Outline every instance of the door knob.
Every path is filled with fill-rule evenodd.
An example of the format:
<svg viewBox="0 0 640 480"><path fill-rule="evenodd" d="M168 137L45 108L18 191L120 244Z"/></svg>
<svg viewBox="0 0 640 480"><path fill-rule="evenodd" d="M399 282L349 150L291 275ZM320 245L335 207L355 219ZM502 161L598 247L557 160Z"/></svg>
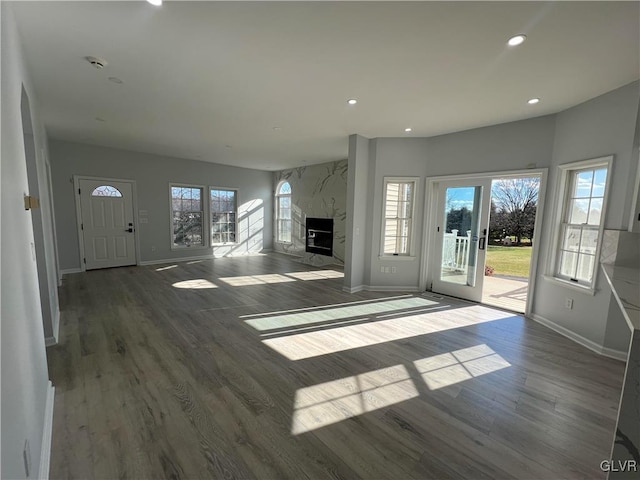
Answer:
<svg viewBox="0 0 640 480"><path fill-rule="evenodd" d="M131 227L126 230L124 231L128 232L133 233L133 231L134 231L132 227Z"/></svg>

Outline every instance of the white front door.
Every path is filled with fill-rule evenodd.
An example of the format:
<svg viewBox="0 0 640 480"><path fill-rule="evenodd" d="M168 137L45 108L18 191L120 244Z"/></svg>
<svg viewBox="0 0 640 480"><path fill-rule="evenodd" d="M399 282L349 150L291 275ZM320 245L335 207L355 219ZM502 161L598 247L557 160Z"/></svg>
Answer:
<svg viewBox="0 0 640 480"><path fill-rule="evenodd" d="M133 186L131 182L93 179L78 179L81 217L81 236L84 248L84 260L86 270L132 265L136 263L134 216L133 201Z"/></svg>
<svg viewBox="0 0 640 480"><path fill-rule="evenodd" d="M439 293L481 302L482 294L491 193L491 178L483 179L464 180L439 182L438 189L434 258L432 263L434 270L432 291Z"/></svg>

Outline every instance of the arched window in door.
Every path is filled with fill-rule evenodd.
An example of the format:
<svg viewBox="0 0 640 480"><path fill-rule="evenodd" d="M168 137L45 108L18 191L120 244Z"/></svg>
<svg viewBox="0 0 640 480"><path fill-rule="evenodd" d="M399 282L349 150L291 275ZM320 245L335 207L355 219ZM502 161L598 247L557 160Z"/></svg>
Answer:
<svg viewBox="0 0 640 480"><path fill-rule="evenodd" d="M102 185L97 187L92 191L91 196L122 197L122 193L116 188L112 186L108 185Z"/></svg>
<svg viewBox="0 0 640 480"><path fill-rule="evenodd" d="M278 185L276 192L276 241L280 243L292 243L292 209L291 198L292 192L290 182L284 181Z"/></svg>

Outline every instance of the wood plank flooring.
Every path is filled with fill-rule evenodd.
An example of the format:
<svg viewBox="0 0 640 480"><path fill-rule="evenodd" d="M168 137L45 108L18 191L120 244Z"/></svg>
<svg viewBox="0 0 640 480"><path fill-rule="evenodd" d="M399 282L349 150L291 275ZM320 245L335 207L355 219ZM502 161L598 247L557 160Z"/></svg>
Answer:
<svg viewBox="0 0 640 480"><path fill-rule="evenodd" d="M60 344L47 350L51 377L56 388L51 478L98 479L222 478L297 479L513 479L605 478L598 465L610 454L624 364L595 354L536 323L517 315L429 294L343 293L341 270L311 268L283 255L268 255L94 271L65 276L61 292L62 314Z"/></svg>

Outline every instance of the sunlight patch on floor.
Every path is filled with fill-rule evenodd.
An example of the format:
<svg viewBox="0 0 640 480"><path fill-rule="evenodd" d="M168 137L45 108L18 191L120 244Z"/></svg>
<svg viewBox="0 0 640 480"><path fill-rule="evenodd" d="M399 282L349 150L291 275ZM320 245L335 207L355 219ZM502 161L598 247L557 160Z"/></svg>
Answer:
<svg viewBox="0 0 640 480"><path fill-rule="evenodd" d="M218 288L217 286L208 280L204 279L191 279L193 280L188 280L175 283L171 285L176 288L185 289L209 289Z"/></svg>
<svg viewBox="0 0 640 480"><path fill-rule="evenodd" d="M290 360L299 360L398 340L458 328L509 318L513 316L509 313L475 305L442 311L438 311L427 313L405 315L397 318L375 321L367 323L348 326L261 340L267 345Z"/></svg>
<svg viewBox="0 0 640 480"><path fill-rule="evenodd" d="M272 316L255 319L245 320L247 324L260 331L305 325L355 317L364 317L381 313L437 305L437 302L418 297L411 297L409 298L401 299L341 307L331 307L321 310Z"/></svg>
<svg viewBox="0 0 640 480"><path fill-rule="evenodd" d="M283 274L292 277L296 279L305 281L312 280L332 279L339 278L344 278L344 272L333 270L320 270L316 271L310 271L292 272Z"/></svg>
<svg viewBox="0 0 640 480"><path fill-rule="evenodd" d="M299 389L296 391L291 433L295 435L307 432L351 418L359 415L395 404L418 396L419 394L406 368L402 364L391 367L365 373Z"/></svg>
<svg viewBox="0 0 640 480"><path fill-rule="evenodd" d="M281 283L294 282L297 280L278 274L267 274L263 275L242 276L232 277L223 277L218 279L224 282L231 286L246 286Z"/></svg>
<svg viewBox="0 0 640 480"><path fill-rule="evenodd" d="M176 268L179 266L177 265L171 265L169 266L161 267L156 269L156 271L163 271L171 269Z"/></svg>
<svg viewBox="0 0 640 480"><path fill-rule="evenodd" d="M512 365L485 344L450 352L414 361L414 365L429 388L435 390L455 384L476 377L509 367Z"/></svg>

